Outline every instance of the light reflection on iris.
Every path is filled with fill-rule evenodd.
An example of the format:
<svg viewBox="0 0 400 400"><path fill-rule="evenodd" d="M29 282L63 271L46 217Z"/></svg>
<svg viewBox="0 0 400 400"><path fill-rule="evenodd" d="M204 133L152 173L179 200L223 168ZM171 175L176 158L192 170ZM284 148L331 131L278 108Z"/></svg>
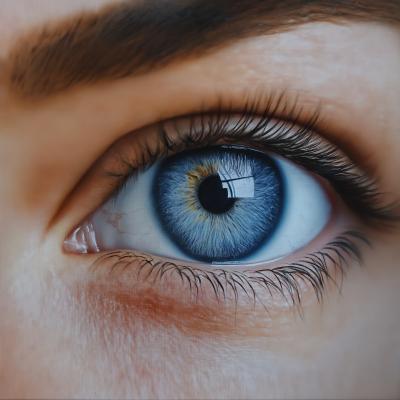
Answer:
<svg viewBox="0 0 400 400"><path fill-rule="evenodd" d="M165 232L184 253L196 260L208 262L241 260L251 254L264 244L273 233L281 217L284 200L283 183L279 169L273 159L264 153L247 148L237 148L222 146L216 146L180 153L165 159L159 166L153 184L153 200L156 213Z"/></svg>

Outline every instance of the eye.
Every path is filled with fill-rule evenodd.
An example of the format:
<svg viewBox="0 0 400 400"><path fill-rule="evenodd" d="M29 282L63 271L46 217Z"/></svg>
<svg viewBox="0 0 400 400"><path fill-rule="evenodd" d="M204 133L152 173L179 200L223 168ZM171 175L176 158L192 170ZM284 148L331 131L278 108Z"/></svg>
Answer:
<svg viewBox="0 0 400 400"><path fill-rule="evenodd" d="M124 274L129 282L145 268L145 276L163 277L167 271L187 281L190 289L198 290L202 282L208 282L217 297L231 288L235 300L240 292L256 297L256 287L264 288L269 293L278 292L295 304L300 302L301 284L309 282L319 300L328 280L335 280L336 275L343 276L348 258L361 262L360 244L369 244L361 228L363 224L372 226L393 220L393 208L381 205L381 197L374 184L341 150L324 139L316 130L318 115L302 118L304 125L297 125L292 119L298 119L293 109L278 119L269 107L260 115L250 112L253 108L250 104L241 115L221 112L183 117L158 123L130 133L112 145L96 163L77 187L73 203L86 210L87 216L65 239L63 248L66 253L104 253L93 263L95 272L100 265L102 271Z"/></svg>
<svg viewBox="0 0 400 400"><path fill-rule="evenodd" d="M214 146L177 153L158 162L145 172L130 180L116 197L105 204L92 215L84 226L90 228L91 240L85 240L100 250L131 249L175 260L211 263L261 263L288 255L307 245L320 233L331 218L331 206L324 190L313 176L291 162L264 152L243 146Z"/></svg>

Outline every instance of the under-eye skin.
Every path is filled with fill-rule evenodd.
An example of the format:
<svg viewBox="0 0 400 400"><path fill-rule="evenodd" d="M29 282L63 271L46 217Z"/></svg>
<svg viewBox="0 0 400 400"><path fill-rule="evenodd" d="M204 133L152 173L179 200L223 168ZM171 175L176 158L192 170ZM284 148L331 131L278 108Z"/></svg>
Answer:
<svg viewBox="0 0 400 400"><path fill-rule="evenodd" d="M225 111L206 113L170 123L159 123L155 140L138 144L131 155L121 154L115 168L107 169L108 183L113 186L111 200L81 223L64 241L64 251L72 253L92 253L107 250L93 266L94 270L107 268L109 274L123 273L133 268L137 271L136 277L162 279L166 276L177 274L191 291L198 294L204 284L211 285L216 298L225 297L229 291L237 298L242 293L257 302L259 288L265 289L271 296L278 292L291 304L300 305L302 285L311 286L320 301L327 282L341 280L351 260L362 263L362 250L370 244L360 229L344 224L343 230L331 235L330 239L315 250L300 253L300 258L294 261L292 253L281 255L280 266L268 265L271 259L248 259L249 255L268 244L279 229L284 191L280 169L272 158L276 154L285 158L324 179L353 213L366 225L379 226L395 220L393 207L382 206L376 183L363 173L336 147L322 139L316 131L319 115L316 111L305 124L297 125L300 115L294 113L295 106L285 116L277 119L270 104L261 115L255 112L256 107L249 103L242 114ZM163 231L182 252L178 257L173 253L167 253L140 247L140 241L131 247L125 243L121 247L115 239L97 241L101 236L99 215L118 231L119 220L125 217L127 213L113 211L113 206L130 184L133 188L143 175L152 171L157 171L151 201ZM176 175L186 164L190 170L183 171L182 192L191 205L191 210L199 213L196 224L201 220L209 225L191 233L185 223L175 230L179 217L172 214L182 209L172 207L171 196L179 196L179 188L168 196L168 182L173 183ZM241 227L251 223L242 204L256 207L263 203L265 215L261 212L261 218L271 217L269 229L264 229L256 220L251 232L258 229L258 233L247 242L239 236L231 222L239 214L242 219ZM222 184L233 179L242 179L242 195L227 195L229 187ZM226 238L213 247L218 238L202 243L201 238L211 234L213 226L224 226L218 237ZM228 160L233 160L231 178L225 181L216 165L229 164ZM314 232L321 232L329 222L330 216L326 215L327 221ZM259 204L254 201L254 186L259 192ZM169 180L168 170L174 170L174 178ZM263 183L263 172L271 176ZM262 196L271 197L267 206ZM292 256L289 262L285 262L285 256ZM228 230L232 236L222 234ZM263 184L267 192L262 193ZM223 252L229 245L231 250ZM220 203L212 204L217 198ZM160 254L151 256L143 253ZM294 253L302 249L294 248ZM190 216L186 223L191 223Z"/></svg>

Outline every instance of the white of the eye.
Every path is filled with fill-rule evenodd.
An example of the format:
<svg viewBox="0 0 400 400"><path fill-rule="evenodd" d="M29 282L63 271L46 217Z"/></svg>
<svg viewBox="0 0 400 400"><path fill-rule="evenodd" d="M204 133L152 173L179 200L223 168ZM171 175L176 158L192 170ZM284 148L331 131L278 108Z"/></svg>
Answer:
<svg viewBox="0 0 400 400"><path fill-rule="evenodd" d="M93 214L91 220L96 236L98 246L100 250L130 249L178 260L189 260L187 256L171 241L160 225L152 205L151 186L157 169L157 164L135 179L130 180L115 200L108 202ZM322 187L311 174L285 159L274 157L282 173L285 185L285 201L282 219L271 239L262 248L242 262L251 263L259 263L276 259L295 252L310 243L322 230L330 220L331 212L331 205Z"/></svg>
<svg viewBox="0 0 400 400"><path fill-rule="evenodd" d="M137 179L131 179L119 194L115 200L111 200L94 213L91 219L96 235L98 245L101 250L130 249L137 250L142 252L166 257L182 259L187 258L171 240L167 236L164 232L155 214L152 203L151 187L157 168L156 164L147 171L139 175Z"/></svg>
<svg viewBox="0 0 400 400"><path fill-rule="evenodd" d="M331 217L332 207L326 193L318 182L311 174L300 167L285 159L274 157L275 161L281 170L281 174L284 180L285 196L285 201L283 215L281 221L269 242L258 251L246 259L246 262L254 263L263 261L276 259L293 253L309 244L323 229L329 221Z"/></svg>

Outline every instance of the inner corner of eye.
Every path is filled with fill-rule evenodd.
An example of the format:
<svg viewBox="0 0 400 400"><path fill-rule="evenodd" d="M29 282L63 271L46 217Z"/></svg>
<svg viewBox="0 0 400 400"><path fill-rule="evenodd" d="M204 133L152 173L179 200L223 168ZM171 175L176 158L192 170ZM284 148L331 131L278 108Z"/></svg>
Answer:
<svg viewBox="0 0 400 400"><path fill-rule="evenodd" d="M288 160L246 147L225 145L206 147L177 153L158 162L134 180L130 180L117 196L98 209L68 235L64 243L64 251L68 253L92 253L115 250L134 250L174 260L207 263L262 263L292 254L309 244L324 230L331 218L332 206L324 188L311 174Z"/></svg>

